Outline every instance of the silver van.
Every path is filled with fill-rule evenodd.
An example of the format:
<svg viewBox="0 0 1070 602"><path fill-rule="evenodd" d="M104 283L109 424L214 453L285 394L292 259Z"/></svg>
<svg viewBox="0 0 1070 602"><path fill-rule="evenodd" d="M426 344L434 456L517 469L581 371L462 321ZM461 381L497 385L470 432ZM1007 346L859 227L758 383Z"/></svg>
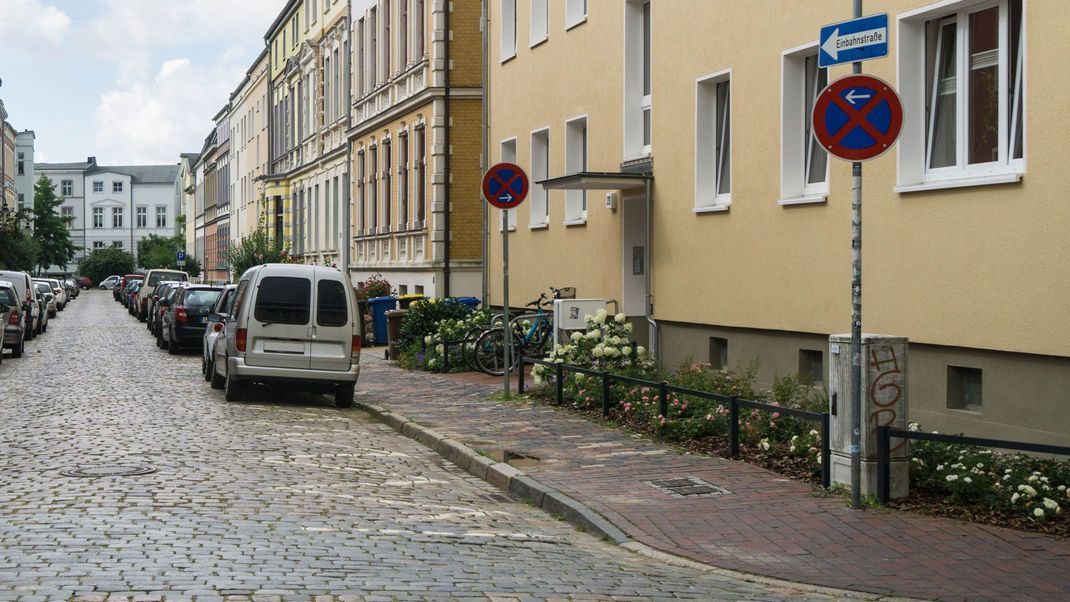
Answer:
<svg viewBox="0 0 1070 602"><path fill-rule="evenodd" d="M348 276L333 268L291 264L269 264L252 267L242 275L237 285L233 309L229 315L210 314L208 322L225 324L223 334L215 341L212 387L224 389L227 401L238 401L246 384L250 382L276 383L307 391L333 392L337 407L351 407L359 374L360 344L354 294Z"/></svg>

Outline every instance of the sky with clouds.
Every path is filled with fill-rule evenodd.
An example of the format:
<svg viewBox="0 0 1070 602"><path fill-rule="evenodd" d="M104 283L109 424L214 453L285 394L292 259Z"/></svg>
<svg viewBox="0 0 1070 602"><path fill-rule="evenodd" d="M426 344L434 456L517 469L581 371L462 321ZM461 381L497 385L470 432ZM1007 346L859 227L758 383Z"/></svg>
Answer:
<svg viewBox="0 0 1070 602"><path fill-rule="evenodd" d="M228 101L229 96L264 47L263 35L287 0L0 0L0 94L15 129L36 131L36 162L74 162L94 155L101 164L177 163L179 152L198 152L213 125L212 118Z"/></svg>

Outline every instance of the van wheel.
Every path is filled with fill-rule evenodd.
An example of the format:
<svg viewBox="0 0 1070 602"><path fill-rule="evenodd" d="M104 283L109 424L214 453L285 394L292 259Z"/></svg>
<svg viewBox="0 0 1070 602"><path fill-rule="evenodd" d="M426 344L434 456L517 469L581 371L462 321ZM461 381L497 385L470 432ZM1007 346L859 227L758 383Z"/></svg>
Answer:
<svg viewBox="0 0 1070 602"><path fill-rule="evenodd" d="M230 374L228 373L224 381L224 396L227 402L235 402L240 401L244 388L244 383Z"/></svg>
<svg viewBox="0 0 1070 602"><path fill-rule="evenodd" d="M354 405L355 384L348 384L344 385L340 385L335 387L335 405L339 408L350 408Z"/></svg>
<svg viewBox="0 0 1070 602"><path fill-rule="evenodd" d="M12 347L12 358L19 358L23 356L25 340L24 339L19 342L16 346Z"/></svg>

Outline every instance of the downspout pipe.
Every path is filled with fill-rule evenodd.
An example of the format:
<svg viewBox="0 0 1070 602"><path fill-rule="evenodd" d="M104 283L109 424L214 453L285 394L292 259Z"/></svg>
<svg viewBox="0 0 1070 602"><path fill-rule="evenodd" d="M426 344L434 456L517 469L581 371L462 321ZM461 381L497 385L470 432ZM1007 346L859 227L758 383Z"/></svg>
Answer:
<svg viewBox="0 0 1070 602"><path fill-rule="evenodd" d="M490 105L489 86L489 0L482 0L482 21L481 25L482 41L482 117L481 130L482 146L480 160L481 174L486 172L489 167L489 109ZM489 301L489 209L486 202L480 202L482 213L482 258L481 262L482 282L482 307L488 307Z"/></svg>
<svg viewBox="0 0 1070 602"><path fill-rule="evenodd" d="M340 246L341 271L348 277L351 254L352 235L351 228L352 203L351 187L352 157L353 139L347 135L346 167L344 173L344 178L342 212L342 241L339 242ZM352 126L352 65L351 56L353 51L352 44L352 1L347 4L347 13L345 18L347 42L345 56L345 85L346 133Z"/></svg>
<svg viewBox="0 0 1070 602"><path fill-rule="evenodd" d="M452 236L450 220L451 212L451 200L450 196L451 184L451 168L452 156L450 139L452 114L451 109L451 84L450 80L451 66L451 33L450 26L451 2L447 1L443 3L445 11L444 21L445 71L444 77L445 99L445 119L444 150L446 158L445 167L444 196L445 203L444 222L445 237L444 242L443 297L451 297L450 283L451 279L451 240Z"/></svg>
<svg viewBox="0 0 1070 602"><path fill-rule="evenodd" d="M645 234L646 266L645 275L646 301L645 314L649 326L650 346L651 355L656 359L660 359L660 332L659 327L653 316L652 269L652 180L648 178L645 182L646 230Z"/></svg>

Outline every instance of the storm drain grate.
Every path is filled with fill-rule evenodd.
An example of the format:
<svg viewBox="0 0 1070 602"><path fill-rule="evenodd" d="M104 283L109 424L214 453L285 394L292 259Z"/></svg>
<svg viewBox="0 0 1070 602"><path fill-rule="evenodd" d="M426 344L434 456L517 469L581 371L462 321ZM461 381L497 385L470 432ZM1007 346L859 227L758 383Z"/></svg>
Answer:
<svg viewBox="0 0 1070 602"><path fill-rule="evenodd" d="M729 490L694 477L679 477L670 479L647 481L645 483L665 493L674 497L718 496L732 493Z"/></svg>
<svg viewBox="0 0 1070 602"><path fill-rule="evenodd" d="M120 476L136 476L154 473L158 470L152 466L138 465L100 465L96 466L84 466L60 471L63 476L71 477L88 478Z"/></svg>

